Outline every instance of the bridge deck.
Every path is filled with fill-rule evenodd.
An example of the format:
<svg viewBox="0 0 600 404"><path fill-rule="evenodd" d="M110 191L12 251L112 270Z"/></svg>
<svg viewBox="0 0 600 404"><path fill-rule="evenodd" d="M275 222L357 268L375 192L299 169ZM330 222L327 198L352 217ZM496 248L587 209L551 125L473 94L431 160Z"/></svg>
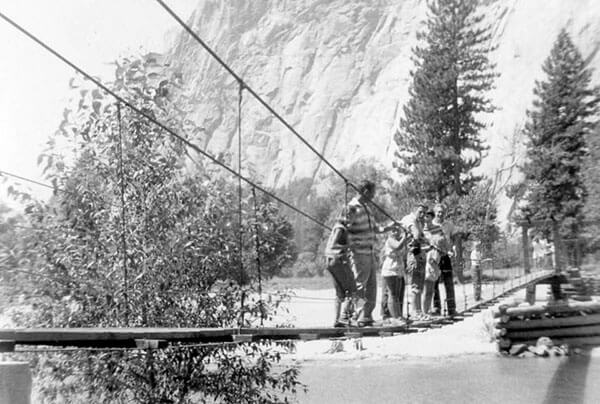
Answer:
<svg viewBox="0 0 600 404"><path fill-rule="evenodd" d="M320 327L298 328L279 328L271 327L249 328L42 328L0 329L0 340L10 343L6 346L23 345L64 346L83 347L139 347L142 340L156 340L171 343L190 343L241 342L264 340L315 339L393 335L403 333L409 333L429 328L437 328L462 320L465 316L494 304L499 298L523 288L543 281L555 275L552 271L541 271L536 273L526 275L514 280L509 288L505 288L503 292L492 298L472 305L462 312L455 319L441 318L430 321L411 321L407 325L358 328L354 327L344 328Z"/></svg>

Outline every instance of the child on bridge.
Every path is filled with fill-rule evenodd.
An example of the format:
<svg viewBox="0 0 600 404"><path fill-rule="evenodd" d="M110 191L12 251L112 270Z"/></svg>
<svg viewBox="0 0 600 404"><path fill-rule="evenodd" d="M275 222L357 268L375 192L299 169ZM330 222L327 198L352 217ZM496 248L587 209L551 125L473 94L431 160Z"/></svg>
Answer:
<svg viewBox="0 0 600 404"><path fill-rule="evenodd" d="M392 231L387 238L383 250L383 262L381 272L383 280L382 291L382 314L385 318L385 308L389 311L391 318L389 321L391 325L396 325L402 316L402 305L404 282L404 260L406 253L406 246L409 239L406 233L399 227L394 227Z"/></svg>

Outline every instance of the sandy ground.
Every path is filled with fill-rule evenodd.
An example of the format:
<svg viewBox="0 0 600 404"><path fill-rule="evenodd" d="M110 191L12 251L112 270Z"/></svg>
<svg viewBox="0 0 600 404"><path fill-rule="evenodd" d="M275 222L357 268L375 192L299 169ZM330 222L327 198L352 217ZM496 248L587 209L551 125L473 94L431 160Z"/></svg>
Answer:
<svg viewBox="0 0 600 404"><path fill-rule="evenodd" d="M431 358L454 357L466 355L497 355L497 348L488 331L492 318L492 312L499 304L525 301L525 290L521 290L511 296L504 299L496 305L460 322L437 329L431 329L424 332L386 337L362 337L359 346L355 340L343 340L343 350L333 353L328 352L333 344L331 340L322 340L299 342L295 353L289 355L288 359L301 362L307 361L397 358ZM331 298L334 294L334 290L316 290L298 289L288 306L290 320L298 327L321 326L330 326L332 321L333 303ZM457 306L459 311L463 309L465 296L469 305L472 304L472 286L467 284L464 291L461 285L456 285ZM544 304L547 294L547 286L537 286L537 304ZM483 287L483 298L491 298L493 289L501 290L501 286L488 284ZM379 302L374 314L379 315Z"/></svg>

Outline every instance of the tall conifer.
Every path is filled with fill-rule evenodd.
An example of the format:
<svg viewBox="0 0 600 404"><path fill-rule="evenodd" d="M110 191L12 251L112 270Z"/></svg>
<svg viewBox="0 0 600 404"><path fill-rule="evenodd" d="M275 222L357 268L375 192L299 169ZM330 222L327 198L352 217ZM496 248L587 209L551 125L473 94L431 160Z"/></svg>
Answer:
<svg viewBox="0 0 600 404"><path fill-rule="evenodd" d="M496 74L488 56L490 50L490 26L483 23L483 15L477 12L479 0L433 0L428 3L429 9L426 30L418 33L416 38L423 43L412 50L415 70L411 72L412 83L409 89L410 99L404 107L404 115L394 139L398 147L396 166L401 174L406 175L411 189L422 197L441 201L450 195L462 196L468 194L480 179L471 172L480 165L483 155L487 148L478 134L486 125L478 119L480 113L491 112L494 108L485 93L492 88Z"/></svg>
<svg viewBox="0 0 600 404"><path fill-rule="evenodd" d="M590 87L591 70L565 30L561 30L549 56L543 64L544 80L536 82L534 90L535 99L529 112L525 130L527 138L527 160L523 168L526 187L525 198L528 204L524 209L526 214L532 218L543 219L553 218L563 223L563 236L574 237L579 233L587 193L582 169L587 151L586 138L594 127L598 103L597 90Z"/></svg>

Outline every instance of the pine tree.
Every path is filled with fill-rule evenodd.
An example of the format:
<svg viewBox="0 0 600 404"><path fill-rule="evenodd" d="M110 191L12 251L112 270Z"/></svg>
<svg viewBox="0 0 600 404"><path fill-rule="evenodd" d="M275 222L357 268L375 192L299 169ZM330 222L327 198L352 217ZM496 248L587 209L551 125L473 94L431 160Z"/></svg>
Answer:
<svg viewBox="0 0 600 404"><path fill-rule="evenodd" d="M584 209L584 213L585 219L596 222L595 224L585 226L583 237L586 239L586 246L589 251L598 251L600 248L600 181L597 181L600 177L600 125L596 125L595 130L590 133L586 140L588 148L588 152L583 167L584 178L587 194Z"/></svg>
<svg viewBox="0 0 600 404"><path fill-rule="evenodd" d="M590 135L595 123L598 102L597 89L590 88L591 70L564 28L559 34L549 56L543 64L543 71L546 76L545 80L536 82L534 90L535 99L528 113L528 119L524 131L527 137L527 161L523 168L526 187L525 199L527 204L523 211L529 217L539 219L554 219L563 223L562 229L564 237L576 237L579 233L587 193L582 169L587 151L586 136Z"/></svg>
<svg viewBox="0 0 600 404"><path fill-rule="evenodd" d="M424 198L441 201L450 195L462 196L468 194L481 178L472 173L473 169L479 166L487 148L478 134L485 126L478 118L479 113L493 112L494 108L485 93L492 88L496 74L487 54L494 49L490 45L490 26L483 23L483 15L477 12L480 0L435 0L428 3L429 13L425 31L417 34L418 41L424 41L424 45L413 48L413 58L416 68L411 73L412 83L409 89L410 100L404 107L404 117L400 122L400 127L394 138L398 147L396 166L400 173L405 175L413 191Z"/></svg>
<svg viewBox="0 0 600 404"><path fill-rule="evenodd" d="M584 166L585 185L587 192L586 208L583 210L587 219L600 220L600 180L599 182L600 174L600 125L596 125L595 130L591 131L586 140L588 148L588 152Z"/></svg>

